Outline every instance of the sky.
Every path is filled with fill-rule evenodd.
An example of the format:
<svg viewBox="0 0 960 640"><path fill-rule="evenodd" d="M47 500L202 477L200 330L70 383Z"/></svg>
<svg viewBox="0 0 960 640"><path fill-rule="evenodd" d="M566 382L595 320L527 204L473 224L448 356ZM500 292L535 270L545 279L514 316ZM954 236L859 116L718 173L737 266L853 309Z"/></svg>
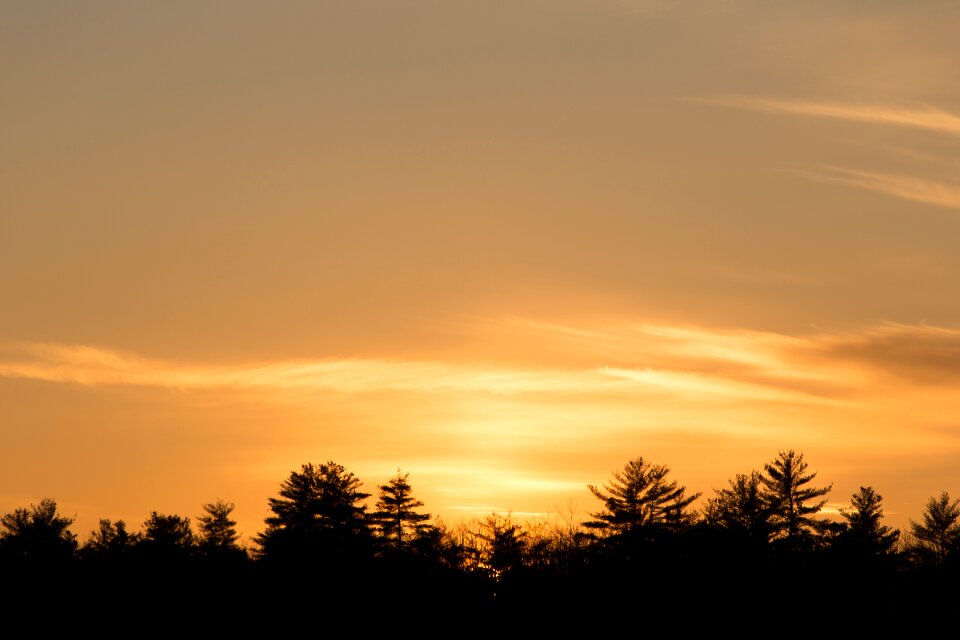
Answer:
<svg viewBox="0 0 960 640"><path fill-rule="evenodd" d="M906 528L933 494L960 493L960 91L959 6L950 2L537 0L300 2L44 2L3 0L0 14L0 513L52 496L83 539L100 518L123 519L135 528L153 511L193 516L218 497L232 502L246 538L262 530L268 500L302 463L339 462L372 492L402 469L427 510L450 524L505 511L522 518L585 517L601 507L588 491L636 456L671 469L670 477L705 497L791 448L803 453L818 487L833 484L827 511L837 512L863 484L881 493L890 524Z"/></svg>

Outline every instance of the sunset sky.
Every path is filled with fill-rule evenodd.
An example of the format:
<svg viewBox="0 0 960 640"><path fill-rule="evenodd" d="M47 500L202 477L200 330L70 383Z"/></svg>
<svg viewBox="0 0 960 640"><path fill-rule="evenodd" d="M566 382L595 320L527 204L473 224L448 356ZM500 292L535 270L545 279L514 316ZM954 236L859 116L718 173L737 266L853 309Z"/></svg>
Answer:
<svg viewBox="0 0 960 640"><path fill-rule="evenodd" d="M522 518L599 509L585 485L602 483L634 456L671 467L671 477L705 496L790 448L803 452L836 509L864 484L883 494L890 524L904 528L933 494L960 492L960 8L949 2L539 0L288 2L10 2L0 8L0 513L53 496L82 540L102 516L137 526L154 510L192 516L218 497L233 502L245 537L262 530L269 496L302 463L336 461L361 478L370 493L402 467L427 510L450 523L510 510Z"/></svg>

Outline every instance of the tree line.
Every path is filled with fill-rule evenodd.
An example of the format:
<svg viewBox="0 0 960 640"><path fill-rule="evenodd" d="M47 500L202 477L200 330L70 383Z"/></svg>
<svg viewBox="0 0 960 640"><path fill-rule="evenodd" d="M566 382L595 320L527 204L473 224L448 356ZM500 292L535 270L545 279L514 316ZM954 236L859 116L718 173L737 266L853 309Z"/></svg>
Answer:
<svg viewBox="0 0 960 640"><path fill-rule="evenodd" d="M188 517L152 512L137 532L128 530L126 522L103 519L81 545L70 528L73 519L60 514L51 498L0 517L0 572L42 581L46 575L69 575L112 592L122 601L129 596L118 584L138 585L163 602L168 586L192 575L191 587L226 580L256 594L267 610L286 603L291 594L272 591L272 584L294 585L301 597L320 594L331 612L361 597L400 611L416 602L442 603L447 611L468 606L504 614L528 609L534 603L573 603L600 607L641 602L660 611L681 607L668 595L677 592L713 606L727 605L743 589L753 589L753 600L773 596L756 590L756 585L789 574L777 587L796 596L810 589L839 598L850 588L894 601L901 607L949 592L960 573L960 504L945 492L929 499L920 518L904 534L884 524L883 500L873 487L863 485L834 521L820 515L832 485L817 486L802 454L786 449L759 470L737 475L696 508L701 493L690 492L670 475L670 468L638 457L629 461L604 484L587 486L601 506L585 521L519 523L511 514L493 514L476 522L452 527L431 516L415 496L407 474L400 472L379 487L372 507L359 478L338 463L305 464L281 482L277 496L269 498L269 516L249 547L242 546L232 515L234 504L220 500L205 504L194 524ZM398 588L385 594L371 585L395 584Z"/></svg>

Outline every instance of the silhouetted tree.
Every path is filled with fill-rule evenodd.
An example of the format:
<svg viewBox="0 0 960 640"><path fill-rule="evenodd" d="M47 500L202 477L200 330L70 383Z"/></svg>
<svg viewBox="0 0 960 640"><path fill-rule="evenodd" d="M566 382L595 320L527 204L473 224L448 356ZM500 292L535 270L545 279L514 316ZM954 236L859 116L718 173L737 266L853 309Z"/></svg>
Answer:
<svg viewBox="0 0 960 640"><path fill-rule="evenodd" d="M417 530L409 543L408 550L418 557L431 563L442 566L448 569L460 569L464 567L466 553L460 538L438 518L435 524L423 526Z"/></svg>
<svg viewBox="0 0 960 640"><path fill-rule="evenodd" d="M150 560L158 562L179 561L184 560L190 556L194 547L194 537L190 527L190 518L176 515L167 515L153 511L150 516L144 523L140 540L137 546L142 555Z"/></svg>
<svg viewBox="0 0 960 640"><path fill-rule="evenodd" d="M773 512L771 504L764 495L760 472L754 471L750 475L738 474L734 479L729 481L730 488L716 490L716 495L707 502L704 513L707 524L730 532L756 542L766 543L773 530L771 519Z"/></svg>
<svg viewBox="0 0 960 640"><path fill-rule="evenodd" d="M826 499L810 503L810 501L827 495L832 488L832 484L822 488L806 487L816 477L816 473L805 474L808 464L803 460L803 455L790 450L780 452L775 460L765 465L761 481L764 488L763 495L770 505L773 513L772 521L774 537L788 547L796 547L810 541L814 535L825 530L825 524L813 517L826 504Z"/></svg>
<svg viewBox="0 0 960 640"><path fill-rule="evenodd" d="M897 542L900 532L880 523L883 517L882 498L872 487L861 487L851 498L852 509L841 509L840 513L846 521L846 527L840 532L836 543L846 552L858 555L875 556L889 553Z"/></svg>
<svg viewBox="0 0 960 640"><path fill-rule="evenodd" d="M950 554L960 546L960 499L951 502L948 492L942 492L939 498L931 497L926 506L921 524L910 520L912 534L917 542L917 550L922 557L937 565L942 565Z"/></svg>
<svg viewBox="0 0 960 640"><path fill-rule="evenodd" d="M386 484L378 486L380 491L376 506L377 510L372 514L372 518L381 532L384 538L392 542L395 548L399 550L415 536L426 529L425 522L430 519L430 515L416 512L416 509L423 506L423 502L412 497L412 489L407 479L409 474L402 474L398 471L397 475Z"/></svg>
<svg viewBox="0 0 960 640"><path fill-rule="evenodd" d="M548 561L553 571L560 575L568 575L583 567L590 549L591 537L577 516L576 511L571 503L565 511L560 511L555 519L550 525L546 536L548 540Z"/></svg>
<svg viewBox="0 0 960 640"><path fill-rule="evenodd" d="M496 513L489 516L481 522L477 537L481 543L479 550L481 568L486 569L493 578L502 578L507 574L522 569L525 563L529 540L527 532L509 514L505 516Z"/></svg>
<svg viewBox="0 0 960 640"><path fill-rule="evenodd" d="M605 510L591 515L595 520L583 523L586 527L609 534L632 534L639 530L654 527L676 527L689 523L692 517L687 508L701 493L686 496L686 489L675 481L669 481L665 478L669 473L668 467L648 463L641 457L629 461L621 472L613 472L613 480L599 489L593 485L587 485L592 494L603 502Z"/></svg>
<svg viewBox="0 0 960 640"><path fill-rule="evenodd" d="M216 502L203 504L204 513L197 518L199 533L198 539L199 547L205 555L222 557L239 554L244 555L242 548L238 545L239 535L235 528L237 523L230 516L235 507L234 503L228 503L218 499Z"/></svg>
<svg viewBox="0 0 960 640"><path fill-rule="evenodd" d="M267 528L255 538L265 558L279 559L322 560L326 562L342 562L369 548L370 536L366 515L366 506L360 503L371 495L360 491L361 481L341 465L329 462L318 466L304 464L300 472L291 472L290 477L282 483L278 498L269 498L269 506L274 515L265 519Z"/></svg>
<svg viewBox="0 0 960 640"><path fill-rule="evenodd" d="M108 519L100 519L98 528L92 532L81 550L84 557L115 560L127 553L138 542L138 536L127 532L125 523L122 519L115 522Z"/></svg>
<svg viewBox="0 0 960 640"><path fill-rule="evenodd" d="M16 509L0 518L0 525L3 529L0 533L0 552L6 557L16 561L24 561L32 563L55 563L67 560L74 556L77 546L76 536L68 530L74 519L58 515L56 503L53 499L45 498L38 504Z"/></svg>

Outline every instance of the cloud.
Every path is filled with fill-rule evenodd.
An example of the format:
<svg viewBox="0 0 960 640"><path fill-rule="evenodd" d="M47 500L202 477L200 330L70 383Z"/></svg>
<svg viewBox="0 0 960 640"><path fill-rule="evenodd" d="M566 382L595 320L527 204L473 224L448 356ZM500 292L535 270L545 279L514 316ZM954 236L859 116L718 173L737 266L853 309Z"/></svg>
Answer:
<svg viewBox="0 0 960 640"><path fill-rule="evenodd" d="M869 172L828 166L829 173L809 173L808 176L817 181L843 185L877 192L904 199L952 209L960 209L960 187L952 185L906 176Z"/></svg>
<svg viewBox="0 0 960 640"><path fill-rule="evenodd" d="M627 328L618 332L574 331L550 325L531 325L532 331L558 332L577 341L597 341L606 350L618 343L631 357L631 366L613 366L599 355L592 366L577 369L558 367L530 368L430 361L397 361L353 358L303 359L227 366L178 363L87 345L42 344L30 343L6 349L6 356L0 356L0 377L40 380L49 382L88 385L133 385L185 390L235 389L294 390L350 394L384 392L439 393L477 393L503 396L538 395L564 397L633 398L666 392L691 400L708 400L722 397L763 401L812 403L833 402L817 393L780 384L775 375L789 370L771 355L763 339L754 338L754 351L737 347L745 338L661 327ZM757 375L756 369L770 370L769 381Z"/></svg>
<svg viewBox="0 0 960 640"><path fill-rule="evenodd" d="M747 110L826 118L927 130L954 136L960 136L960 116L934 107L908 108L883 105L874 105L782 99L758 96L720 96L696 99L697 102Z"/></svg>
<svg viewBox="0 0 960 640"><path fill-rule="evenodd" d="M583 350L596 349L590 365L582 368L497 366L470 362L414 361L350 358L303 359L224 365L173 362L93 346L31 343L7 347L0 355L0 377L86 385L133 385L186 390L287 390L348 394L390 392L429 394L475 394L621 400L648 399L668 393L685 400L708 402L722 400L830 405L855 403L857 394L868 390L878 374L908 379L920 385L960 384L960 329L888 324L849 334L816 333L804 337L744 330L729 331L647 324L579 330L555 324L514 324L525 331L555 336L557 352L573 347L575 361L584 362ZM613 363L605 356L615 344L626 356ZM519 344L528 341L520 334Z"/></svg>
<svg viewBox="0 0 960 640"><path fill-rule="evenodd" d="M601 360L617 362L605 365L606 369L657 371L661 373L692 374L722 380L760 382L768 386L794 388L799 384L818 384L824 387L843 387L851 381L851 372L810 363L798 368L796 354L805 352L817 336L794 336L777 333L742 329L726 330L687 325L627 324L584 330L542 323L523 323L513 320L512 325L535 335L520 334L523 344L534 344L545 341L553 345L554 350L578 354L582 360Z"/></svg>
<svg viewBox="0 0 960 640"><path fill-rule="evenodd" d="M645 324L636 326L634 330L659 340L662 347L678 355L682 355L700 360L711 360L750 366L764 370L776 375L794 376L798 373L789 368L783 357L784 350L802 343L804 340L779 334L746 330L730 331L709 330L700 328L665 326Z"/></svg>
<svg viewBox="0 0 960 640"><path fill-rule="evenodd" d="M537 371L485 369L447 363L349 358L345 359L294 360L226 366L175 363L86 345L40 344L22 344L18 350L20 357L0 359L0 376L89 385L138 385L189 390L224 388L308 389L346 393L385 391L475 391L502 394L531 393L580 393L612 388L609 381L591 371Z"/></svg>
<svg viewBox="0 0 960 640"><path fill-rule="evenodd" d="M695 99L697 102L733 108L773 113L834 119L931 131L950 136L960 136L960 116L931 106L916 108L803 100L791 100L759 96L719 96ZM829 166L825 172L803 172L808 177L818 181L872 191L911 201L953 209L960 209L960 186L908 176Z"/></svg>
<svg viewBox="0 0 960 640"><path fill-rule="evenodd" d="M671 391L700 396L710 395L749 399L756 401L767 401L834 404L842 404L838 401L819 397L810 393L773 388L761 384L725 379L707 375L701 375L679 372L667 372L650 369L640 370L628 370L616 368L603 368L601 372L614 378L619 378L639 383L646 386L662 388Z"/></svg>
<svg viewBox="0 0 960 640"><path fill-rule="evenodd" d="M854 402L860 397L875 399L879 388L881 395L892 392L888 386L877 384L882 379L898 378L899 394L922 387L960 384L960 328L884 323L849 332L814 331L797 335L741 329L719 329L686 325L640 324L591 329L576 340L576 347L595 348L597 354L607 354L612 344L622 345L617 351L628 355L618 364L601 368L608 375L694 396L720 395L756 400L796 401L820 404L831 398ZM531 328L552 334L562 350L564 337L574 335L569 327L528 324Z"/></svg>
<svg viewBox="0 0 960 640"><path fill-rule="evenodd" d="M886 324L858 334L832 337L820 341L819 352L829 360L844 360L860 363L875 371L909 382L935 386L960 384L960 329L915 325Z"/></svg>

